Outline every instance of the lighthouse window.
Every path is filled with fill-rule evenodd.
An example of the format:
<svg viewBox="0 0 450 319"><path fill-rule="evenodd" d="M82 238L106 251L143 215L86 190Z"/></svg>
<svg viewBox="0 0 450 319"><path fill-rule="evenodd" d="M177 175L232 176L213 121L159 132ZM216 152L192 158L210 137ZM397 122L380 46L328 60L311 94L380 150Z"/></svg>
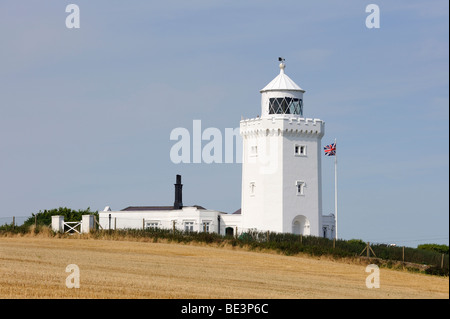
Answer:
<svg viewBox="0 0 450 319"><path fill-rule="evenodd" d="M303 116L303 108L302 99L286 97L282 98L270 98L269 101L269 114L291 114Z"/></svg>
<svg viewBox="0 0 450 319"><path fill-rule="evenodd" d="M255 194L255 182L251 182L250 185L250 196L254 196Z"/></svg>
<svg viewBox="0 0 450 319"><path fill-rule="evenodd" d="M294 150L295 155L300 156L306 156L306 146L304 145L295 145Z"/></svg>
<svg viewBox="0 0 450 319"><path fill-rule="evenodd" d="M297 195L304 195L304 191L305 183L301 181L296 181L296 191Z"/></svg>

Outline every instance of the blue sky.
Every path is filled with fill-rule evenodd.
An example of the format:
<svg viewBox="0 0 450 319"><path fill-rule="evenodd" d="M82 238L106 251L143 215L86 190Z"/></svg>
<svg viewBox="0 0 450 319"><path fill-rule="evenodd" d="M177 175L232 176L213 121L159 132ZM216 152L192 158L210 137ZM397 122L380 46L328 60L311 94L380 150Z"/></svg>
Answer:
<svg viewBox="0 0 450 319"><path fill-rule="evenodd" d="M108 205L117 210L133 205L172 205L175 174L183 175L185 205L198 205L227 212L240 208L241 164L175 164L170 161L170 132L179 126L192 130L193 120L202 120L202 127L237 128L242 115L249 119L260 113L260 90L278 74L278 56L286 58L286 73L304 90L304 116L324 120L327 128L322 145L338 140L339 236L345 239L358 238L373 242L392 242L413 247L424 242L449 243L449 102L448 1L244 1L47 1L3 0L0 5L0 222L11 216L28 216L41 210L64 206L72 208L101 210ZM323 177L323 206L325 214L334 211L334 168L332 158L322 159ZM80 29L66 29L66 5L76 3L80 9ZM366 29L366 5L376 3L380 9L380 29Z"/></svg>

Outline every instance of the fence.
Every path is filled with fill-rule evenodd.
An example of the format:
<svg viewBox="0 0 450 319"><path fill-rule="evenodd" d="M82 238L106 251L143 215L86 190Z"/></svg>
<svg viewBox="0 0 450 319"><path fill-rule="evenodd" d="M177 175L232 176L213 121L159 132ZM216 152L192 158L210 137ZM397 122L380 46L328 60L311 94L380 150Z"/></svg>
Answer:
<svg viewBox="0 0 450 319"><path fill-rule="evenodd" d="M433 265L440 268L447 269L448 275L449 263L449 255L427 250L402 246L393 246L386 244L376 244L366 243L361 240L344 240L340 239L336 240L319 237L298 235L283 233L278 233L250 231L245 233L248 238L248 243L257 242L263 243L262 246L272 247L276 249L282 248L285 252L292 254L300 252L308 252L316 255L329 254L341 257L351 256L374 257L384 260L397 261L404 263L410 263L428 265Z"/></svg>
<svg viewBox="0 0 450 319"><path fill-rule="evenodd" d="M8 225L21 226L26 220L30 218L30 216L13 216L11 217L0 217L0 226L4 225Z"/></svg>
<svg viewBox="0 0 450 319"><path fill-rule="evenodd" d="M180 220L163 221L151 219L124 217L100 217L99 222L103 230L120 231L142 230L146 232L139 232L139 236L170 236L170 232L182 232L184 236L189 236L192 240L196 240L194 233L216 233L220 226L220 236L233 237L240 243L255 247L274 249L287 254L293 254L304 252L315 255L328 254L340 257L360 256L409 263L432 265L449 270L449 255L426 250L402 246L393 246L386 244L366 243L361 240L337 240L320 237L282 233L277 233L266 230L247 229L234 225L219 224L214 221L210 222L206 228L203 219L191 220ZM164 234L165 230L169 234Z"/></svg>
<svg viewBox="0 0 450 319"><path fill-rule="evenodd" d="M103 217L94 220L94 229L114 231L118 234L125 232L130 235L174 239L182 241L205 241L229 239L233 239L233 244L242 245L247 245L254 248L264 248L276 250L288 254L294 254L303 252L315 255L330 254L337 257L349 257L353 256L374 257L386 260L427 265L433 265L438 268L445 269L448 275L449 263L449 255L427 250L401 246L394 246L383 244L366 243L361 240L336 240L319 237L292 234L288 233L277 233L266 230L244 229L238 226L221 224L217 221L211 221L207 223L200 219L187 221L174 220L163 222L141 218L134 218ZM2 225L12 225L19 226L30 217L0 217L0 230ZM217 234L217 230L220 225L220 234Z"/></svg>
<svg viewBox="0 0 450 319"><path fill-rule="evenodd" d="M89 232L89 230L94 228L94 216L90 215L85 215L86 217L82 216L82 221L64 221L64 216L55 216L52 217L52 222L44 226L49 226L56 232L60 231L66 233L76 233ZM34 225L35 227L38 223L36 215L33 221L33 218L29 216L14 216L10 217L0 217L0 231L3 227L3 230L10 230L18 228L23 228L25 221L28 226ZM59 220L55 223L53 220L55 218ZM84 231L83 229L83 219L85 224ZM42 220L41 222L38 224L42 224Z"/></svg>

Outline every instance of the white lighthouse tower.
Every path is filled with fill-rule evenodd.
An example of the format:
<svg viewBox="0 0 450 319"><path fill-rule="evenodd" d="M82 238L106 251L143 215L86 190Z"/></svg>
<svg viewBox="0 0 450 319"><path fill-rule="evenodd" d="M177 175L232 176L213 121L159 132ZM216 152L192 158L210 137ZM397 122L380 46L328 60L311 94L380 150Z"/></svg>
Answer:
<svg viewBox="0 0 450 319"><path fill-rule="evenodd" d="M328 236L322 223L321 150L321 139L324 134L324 122L318 119L304 118L303 113L303 95L305 91L286 75L284 59L280 59L280 73L265 87L261 91L261 117L240 121L240 133L243 139L242 188L242 203L241 210L243 231L250 229L318 236Z"/></svg>

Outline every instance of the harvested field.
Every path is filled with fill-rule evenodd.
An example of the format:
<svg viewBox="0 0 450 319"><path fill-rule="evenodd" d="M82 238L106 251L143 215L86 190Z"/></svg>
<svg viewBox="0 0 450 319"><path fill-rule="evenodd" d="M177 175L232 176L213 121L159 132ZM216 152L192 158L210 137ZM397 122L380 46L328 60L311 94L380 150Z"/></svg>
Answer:
<svg viewBox="0 0 450 319"><path fill-rule="evenodd" d="M449 279L421 274L380 268L380 289L368 289L365 283L366 277L365 266L347 262L304 256L287 256L271 253L248 251L244 249L227 247L215 247L204 245L84 239L79 238L15 237L0 237L0 298L215 298L239 299L244 298L285 298L289 299L334 298L449 298ZM70 264L77 264L80 270L80 288L66 288L66 266Z"/></svg>

